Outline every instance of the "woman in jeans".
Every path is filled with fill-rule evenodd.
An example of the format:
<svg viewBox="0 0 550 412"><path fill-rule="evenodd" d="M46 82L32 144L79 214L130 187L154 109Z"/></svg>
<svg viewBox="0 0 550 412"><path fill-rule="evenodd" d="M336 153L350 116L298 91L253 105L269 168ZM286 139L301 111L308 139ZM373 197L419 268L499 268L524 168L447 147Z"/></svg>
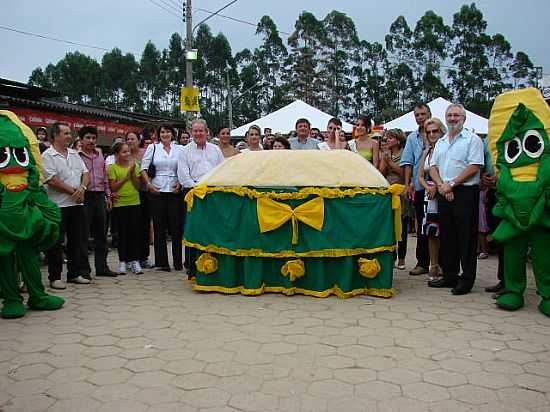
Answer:
<svg viewBox="0 0 550 412"><path fill-rule="evenodd" d="M183 196L177 176L177 166L181 148L175 141L175 131L170 125L164 124L158 128L159 143L149 145L146 150L141 163L142 177L149 192L150 210L153 221L154 237L155 267L167 272L171 270L168 259L166 233L170 233L172 244L173 268L177 270L183 270L182 245L183 227L185 210ZM154 165L155 173L154 177L150 177L149 170L154 168L150 165Z"/></svg>

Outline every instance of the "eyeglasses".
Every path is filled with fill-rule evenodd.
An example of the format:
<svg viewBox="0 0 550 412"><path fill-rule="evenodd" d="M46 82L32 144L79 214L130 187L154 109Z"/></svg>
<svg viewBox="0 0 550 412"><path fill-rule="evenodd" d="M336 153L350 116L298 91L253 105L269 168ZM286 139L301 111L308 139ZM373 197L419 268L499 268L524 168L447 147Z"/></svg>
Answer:
<svg viewBox="0 0 550 412"><path fill-rule="evenodd" d="M440 134L442 133L441 130L437 129L433 130L426 130L426 135L435 134Z"/></svg>

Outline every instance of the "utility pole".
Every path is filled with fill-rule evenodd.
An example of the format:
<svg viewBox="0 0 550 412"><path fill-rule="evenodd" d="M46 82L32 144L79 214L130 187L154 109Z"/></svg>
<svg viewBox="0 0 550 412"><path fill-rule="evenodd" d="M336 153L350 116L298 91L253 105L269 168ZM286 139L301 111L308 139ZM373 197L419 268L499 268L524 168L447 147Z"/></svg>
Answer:
<svg viewBox="0 0 550 412"><path fill-rule="evenodd" d="M186 17L185 15L186 27L186 52L193 50L193 37L192 14L192 0L183 0L186 4L185 9ZM186 54L186 87L193 87L193 76L192 61L188 58L187 52ZM188 127L190 127L190 123L192 119L193 113L188 111L186 115L188 123Z"/></svg>

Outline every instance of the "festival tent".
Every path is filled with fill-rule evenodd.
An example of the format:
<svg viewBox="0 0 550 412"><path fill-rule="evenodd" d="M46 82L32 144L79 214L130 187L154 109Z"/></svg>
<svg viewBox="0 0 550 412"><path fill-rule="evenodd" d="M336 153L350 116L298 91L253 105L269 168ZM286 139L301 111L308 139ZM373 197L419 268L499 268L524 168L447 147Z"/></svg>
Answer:
<svg viewBox="0 0 550 412"><path fill-rule="evenodd" d="M412 111L404 115L385 124L383 128L387 129L398 128L406 132L410 132L415 130L418 128L413 111ZM466 119L464 127L469 130L479 134L487 134L488 130L488 120L470 111L466 110ZM448 106L452 103L441 97L439 97L428 103L433 117L437 117L445 123L445 112Z"/></svg>
<svg viewBox="0 0 550 412"><path fill-rule="evenodd" d="M301 118L305 118L309 120L312 126L324 131L328 122L333 116L322 111L300 100L296 100L288 105L259 119L232 130L231 134L234 136L244 136L251 125L258 125L262 130L267 127L272 129L273 132L286 133L295 129L295 121ZM346 122L342 122L343 130L347 132L352 132L353 125Z"/></svg>

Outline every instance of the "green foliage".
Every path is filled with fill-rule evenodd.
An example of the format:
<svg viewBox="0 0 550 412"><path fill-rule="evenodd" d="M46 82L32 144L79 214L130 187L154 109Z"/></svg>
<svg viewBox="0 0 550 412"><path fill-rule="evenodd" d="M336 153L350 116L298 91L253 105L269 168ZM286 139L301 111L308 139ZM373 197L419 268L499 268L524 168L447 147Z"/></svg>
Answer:
<svg viewBox="0 0 550 412"><path fill-rule="evenodd" d="M463 103L471 110L485 116L489 114L493 99L504 90L536 85L536 71L530 57L522 51L513 52L512 46L502 33L489 34L482 12L473 3L462 7L454 14L451 27L432 10L426 11L412 27L403 16L398 16L390 26L382 44L359 38L354 21L344 13L334 10L321 19L305 10L296 19L293 32L286 40L282 38L274 21L268 16L262 16L256 28L258 46L253 50L245 49L233 54L229 41L222 33L214 34L207 25L201 25L196 32L193 43L198 50L198 60L193 63L193 83L200 88L201 116L207 120L212 130L228 125L228 107L231 100L234 125L244 124L280 108L298 98L336 116L351 120L364 113L372 113L378 123L387 121L411 109L415 102L422 100L428 101L440 96ZM62 91L67 102L97 104L112 108L182 118L179 108L180 89L186 82L184 43L180 35L174 32L169 40L167 48L160 50L149 40L140 58L116 48L104 54L100 62L79 52L67 53L59 62L34 69L29 78L29 84Z"/></svg>

